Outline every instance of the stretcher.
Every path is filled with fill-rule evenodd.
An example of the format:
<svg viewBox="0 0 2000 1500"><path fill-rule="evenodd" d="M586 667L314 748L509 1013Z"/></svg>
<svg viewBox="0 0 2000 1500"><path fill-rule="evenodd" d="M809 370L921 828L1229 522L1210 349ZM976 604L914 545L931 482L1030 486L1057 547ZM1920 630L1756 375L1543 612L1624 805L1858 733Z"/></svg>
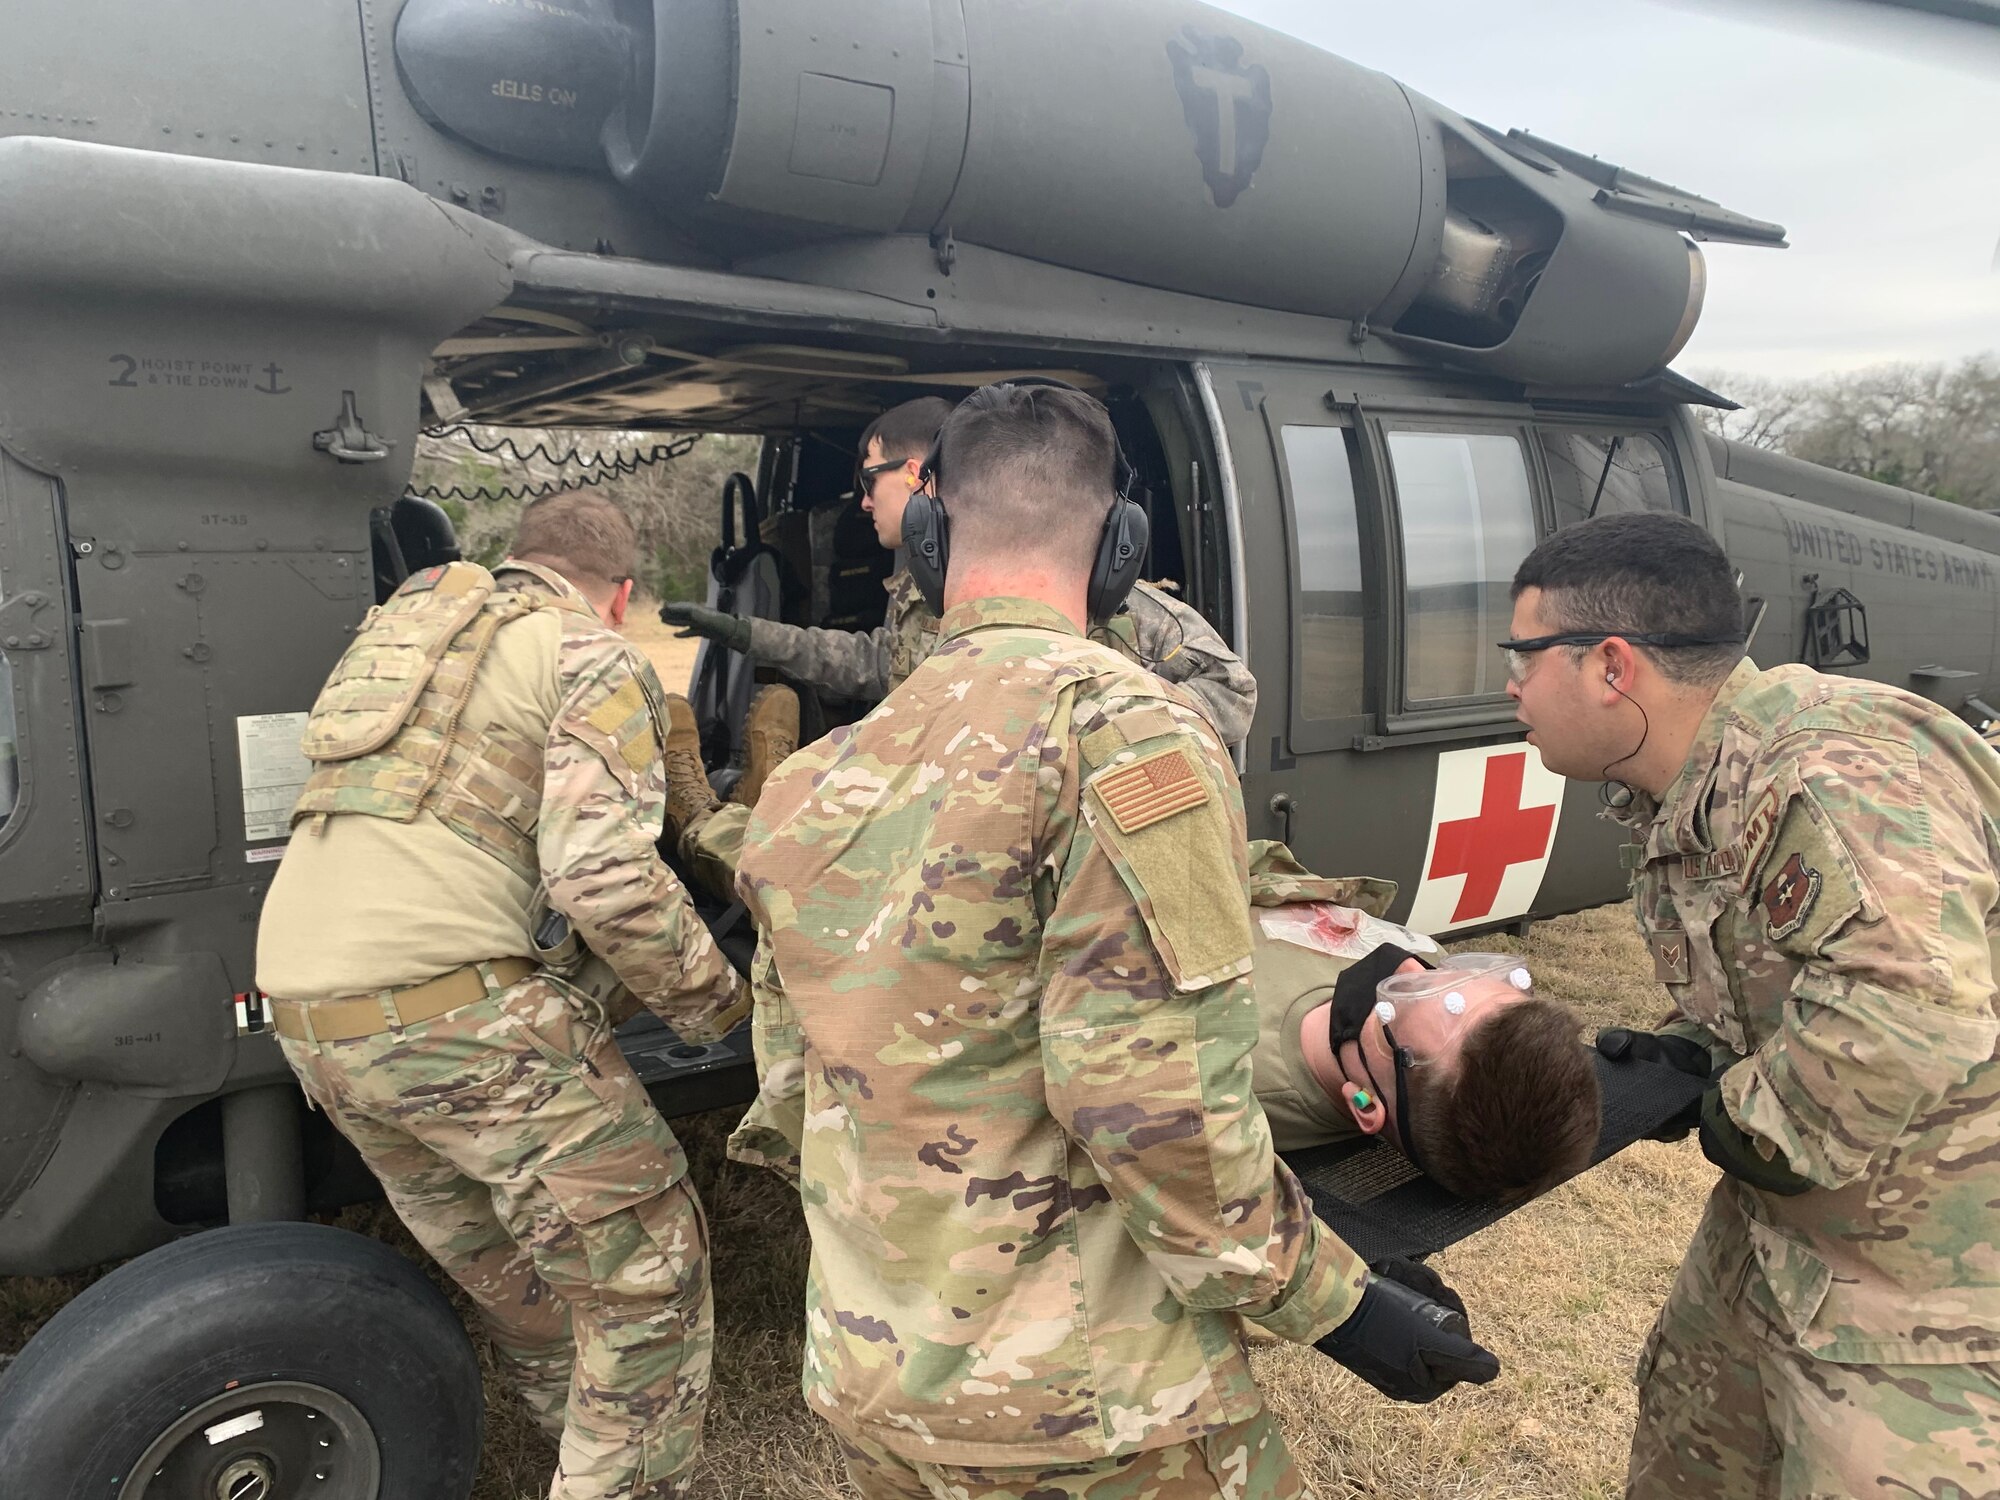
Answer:
<svg viewBox="0 0 2000 1500"><path fill-rule="evenodd" d="M1311 1197L1317 1215L1368 1263L1397 1256L1418 1257L1437 1252L1493 1224L1527 1202L1461 1199L1421 1174L1401 1152L1380 1137L1365 1137L1282 1154ZM1592 1050L1604 1100L1599 1139L1590 1164L1594 1166L1655 1131L1694 1102L1706 1086L1705 1080L1662 1064L1626 1059L1614 1062Z"/></svg>

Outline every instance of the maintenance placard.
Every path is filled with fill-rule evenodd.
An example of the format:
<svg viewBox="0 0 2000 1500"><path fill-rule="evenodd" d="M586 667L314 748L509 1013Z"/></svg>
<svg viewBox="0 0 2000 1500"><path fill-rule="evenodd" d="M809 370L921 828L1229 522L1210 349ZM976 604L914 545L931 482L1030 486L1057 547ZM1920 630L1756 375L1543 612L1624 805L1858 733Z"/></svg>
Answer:
<svg viewBox="0 0 2000 1500"><path fill-rule="evenodd" d="M246 843L288 838L291 812L312 769L300 746L308 716L306 712L291 713L241 716L236 719ZM247 855L254 862L260 853L269 858L276 854L258 850Z"/></svg>

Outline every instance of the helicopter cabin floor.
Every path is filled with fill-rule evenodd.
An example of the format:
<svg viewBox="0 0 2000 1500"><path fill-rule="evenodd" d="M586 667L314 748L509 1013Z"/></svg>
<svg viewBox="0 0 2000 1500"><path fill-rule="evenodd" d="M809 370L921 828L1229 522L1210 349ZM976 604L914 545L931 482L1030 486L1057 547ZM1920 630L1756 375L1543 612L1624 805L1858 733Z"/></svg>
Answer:
<svg viewBox="0 0 2000 1500"><path fill-rule="evenodd" d="M1252 1361L1267 1398L1319 1498L1608 1500L1619 1493L1634 1413L1630 1376L1641 1342L1666 1293L1714 1175L1694 1146L1641 1143L1442 1255L1435 1262L1473 1309L1474 1329L1504 1360L1501 1380L1418 1408L1389 1404L1314 1351L1283 1345L1258 1347ZM848 1494L828 1430L803 1407L798 1386L807 1241L795 1195L775 1177L725 1164L722 1145L739 1111L728 1109L677 1121L711 1225L717 1313L715 1374L699 1493L720 1500L830 1500ZM1586 1026L1655 1024L1667 1007L1627 908L1618 904L1538 924L1525 940L1491 933L1453 946L1522 952L1542 992L1574 1006ZM555 1454L500 1378L485 1340L475 1337L487 1376L487 1440L474 1500L539 1500ZM0 1279L0 1358L19 1350L34 1331L101 1272L68 1277ZM384 1204L347 1209L332 1222L382 1238L422 1264L424 1258Z"/></svg>

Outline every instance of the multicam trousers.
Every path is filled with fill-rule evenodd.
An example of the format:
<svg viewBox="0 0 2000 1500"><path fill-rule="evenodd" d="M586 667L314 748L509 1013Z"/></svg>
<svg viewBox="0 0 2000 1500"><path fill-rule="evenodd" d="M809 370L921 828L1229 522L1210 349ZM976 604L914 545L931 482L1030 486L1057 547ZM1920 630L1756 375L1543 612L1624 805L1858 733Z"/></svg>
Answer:
<svg viewBox="0 0 2000 1500"><path fill-rule="evenodd" d="M960 1467L909 1459L893 1453L870 1440L844 1431L839 1436L850 1480L866 1500L1312 1500L1269 1412L1262 1412L1198 1441L1175 1444L1094 1462L1053 1467Z"/></svg>
<svg viewBox="0 0 2000 1500"><path fill-rule="evenodd" d="M678 1144L604 1028L584 1020L584 1009L561 984L539 974L432 1020L368 1038L318 1043L284 1039L284 1052L306 1091L365 1158L403 1222L479 1307L497 1350L517 1376L525 1401L561 1447L552 1500L667 1500L683 1496L697 1456L710 1369L712 1324L706 1229Z"/></svg>
<svg viewBox="0 0 2000 1500"><path fill-rule="evenodd" d="M725 903L734 899L734 883L751 809L733 802L726 802L717 806L705 817L688 828L680 838L678 851L695 880L706 892Z"/></svg>
<svg viewBox="0 0 2000 1500"><path fill-rule="evenodd" d="M1759 1304L1754 1290L1753 1249L1741 1220L1710 1205L1639 1362L1639 1420L1628 1468L1628 1500L1815 1500L1867 1495L1897 1500L1991 1500L2000 1494L2000 1364L1874 1365L1832 1363L1806 1354Z"/></svg>

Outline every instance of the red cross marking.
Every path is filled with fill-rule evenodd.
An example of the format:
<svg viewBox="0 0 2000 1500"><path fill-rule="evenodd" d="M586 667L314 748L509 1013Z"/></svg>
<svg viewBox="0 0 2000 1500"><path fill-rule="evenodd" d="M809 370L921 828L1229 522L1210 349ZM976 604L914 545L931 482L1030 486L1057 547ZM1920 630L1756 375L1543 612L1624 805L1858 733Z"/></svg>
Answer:
<svg viewBox="0 0 2000 1500"><path fill-rule="evenodd" d="M1528 809L1521 806L1527 751L1492 756L1486 761L1480 813L1474 817L1439 824L1427 880L1463 874L1466 878L1451 920L1455 924L1484 915L1494 908L1506 870L1513 864L1539 860L1546 854L1557 809L1553 804Z"/></svg>

